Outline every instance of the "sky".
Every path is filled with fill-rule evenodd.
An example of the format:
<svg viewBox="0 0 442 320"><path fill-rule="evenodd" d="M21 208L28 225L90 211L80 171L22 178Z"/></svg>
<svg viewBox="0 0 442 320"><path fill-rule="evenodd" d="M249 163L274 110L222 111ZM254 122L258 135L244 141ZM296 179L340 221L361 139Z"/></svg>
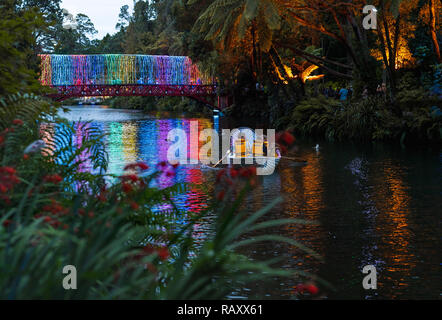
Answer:
<svg viewBox="0 0 442 320"><path fill-rule="evenodd" d="M88 16L91 20L98 32L95 36L95 38L100 39L104 37L107 33L112 34L116 32L115 25L117 24L120 8L124 5L129 5L129 12L132 12L133 0L62 0L60 7L66 9L74 16L79 13L82 13Z"/></svg>

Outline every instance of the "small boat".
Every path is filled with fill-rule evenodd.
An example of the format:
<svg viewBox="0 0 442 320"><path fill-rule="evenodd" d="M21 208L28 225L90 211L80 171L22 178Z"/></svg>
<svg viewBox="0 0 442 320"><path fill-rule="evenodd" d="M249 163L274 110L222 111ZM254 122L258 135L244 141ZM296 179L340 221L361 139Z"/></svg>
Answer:
<svg viewBox="0 0 442 320"><path fill-rule="evenodd" d="M267 137L264 135L260 137L256 136L252 129L246 128L239 128L232 133L230 143L230 148L216 166L227 157L228 161L228 166L256 166L261 168L261 173L265 175L265 171L269 174L273 173L281 158L281 151L276 144L273 156L268 154L268 145Z"/></svg>

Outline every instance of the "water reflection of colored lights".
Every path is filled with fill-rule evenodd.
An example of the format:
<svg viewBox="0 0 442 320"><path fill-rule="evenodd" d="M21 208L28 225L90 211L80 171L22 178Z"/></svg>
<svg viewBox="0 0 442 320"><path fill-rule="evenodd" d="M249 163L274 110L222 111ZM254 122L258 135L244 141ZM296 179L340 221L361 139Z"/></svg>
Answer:
<svg viewBox="0 0 442 320"><path fill-rule="evenodd" d="M127 164L142 160L150 166L146 175L158 170L158 162L167 161L167 152L170 144L167 140L168 132L175 128L183 129L188 136L196 137L198 142L192 142L188 138L188 158L198 160L200 147L206 143L198 139L200 132L207 128L211 128L213 123L208 119L164 119L150 118L137 121L126 121L96 122L88 124L76 124L76 131L73 137L74 144L80 146L85 134L82 128L93 126L103 133L108 133L104 137L109 159L108 174L119 175L124 174L124 168ZM152 187L165 188L172 186L177 183L188 183L188 190L173 197L174 207L169 203L164 203L150 209L155 213L174 213L176 208L181 214L175 219L175 223L186 223L187 214L196 214L207 208L207 194L200 189L206 179L198 165L177 166L173 175L161 174L152 183ZM49 140L57 128L48 127L43 130L45 139ZM201 225L195 225L193 232L196 238L200 238L202 234ZM92 171L90 162L85 162L81 167L81 171ZM87 160L89 154L84 153L80 155L81 160ZM196 125L192 130L191 122Z"/></svg>
<svg viewBox="0 0 442 320"><path fill-rule="evenodd" d="M385 276L387 280L393 282L393 287L407 287L410 280L411 273L417 262L411 247L409 246L412 236L409 226L408 218L410 215L410 196L408 192L409 187L405 184L401 168L390 164L389 164L383 167L382 178L383 183L379 183L380 188L376 190L376 204L382 214L378 215L376 226L376 232L381 238L382 245L387 247L388 256L384 256L385 264Z"/></svg>
<svg viewBox="0 0 442 320"><path fill-rule="evenodd" d="M320 159L313 152L302 156L307 160L308 165L303 167L289 166L283 168L280 174L283 179L281 185L282 189L281 193L286 195L284 205L285 218L289 218L300 219L315 222L319 222L321 211L324 207L323 197L324 189L321 183L323 180ZM288 236L293 238L311 248L315 248L315 252L323 257L325 240L320 225L312 225L289 224L284 227ZM291 259L290 263L298 268L305 268L306 264L312 269L306 270L316 274L319 269L320 265L319 261L311 256L301 251L296 246L292 246L288 249L291 255ZM290 291L292 295L295 293L297 282L296 281Z"/></svg>

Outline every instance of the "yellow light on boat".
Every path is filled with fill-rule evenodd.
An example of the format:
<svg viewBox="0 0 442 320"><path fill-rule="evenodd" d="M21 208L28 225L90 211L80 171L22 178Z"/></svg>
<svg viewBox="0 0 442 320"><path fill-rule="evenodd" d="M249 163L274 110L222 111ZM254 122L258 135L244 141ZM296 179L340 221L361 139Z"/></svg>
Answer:
<svg viewBox="0 0 442 320"><path fill-rule="evenodd" d="M264 156L264 145L265 145L267 149L268 142L267 141L255 140L254 143L253 148L253 152L255 157L258 156Z"/></svg>
<svg viewBox="0 0 442 320"><path fill-rule="evenodd" d="M245 138L240 138L236 140L235 141L235 153L236 157L245 157L246 155L246 142Z"/></svg>

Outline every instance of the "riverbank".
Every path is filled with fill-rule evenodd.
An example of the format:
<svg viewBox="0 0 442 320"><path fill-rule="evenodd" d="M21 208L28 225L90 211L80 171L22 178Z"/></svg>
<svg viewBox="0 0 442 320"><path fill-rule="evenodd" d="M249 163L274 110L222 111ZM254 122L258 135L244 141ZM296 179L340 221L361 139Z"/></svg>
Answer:
<svg viewBox="0 0 442 320"><path fill-rule="evenodd" d="M289 129L303 136L315 136L322 137L330 141L342 141L349 140L361 142L382 141L404 144L424 143L433 144L442 144L442 113L439 107L441 102L436 99L427 101L422 100L421 105L411 108L396 108L392 105L387 103L383 98L374 96L366 99L347 102L321 97L304 100L294 108L293 112L281 120Z"/></svg>
<svg viewBox="0 0 442 320"><path fill-rule="evenodd" d="M113 108L122 109L133 109L142 110L147 112L152 111L166 111L177 112L200 113L211 115L212 110L205 106L201 103L185 97L113 97L102 102Z"/></svg>

